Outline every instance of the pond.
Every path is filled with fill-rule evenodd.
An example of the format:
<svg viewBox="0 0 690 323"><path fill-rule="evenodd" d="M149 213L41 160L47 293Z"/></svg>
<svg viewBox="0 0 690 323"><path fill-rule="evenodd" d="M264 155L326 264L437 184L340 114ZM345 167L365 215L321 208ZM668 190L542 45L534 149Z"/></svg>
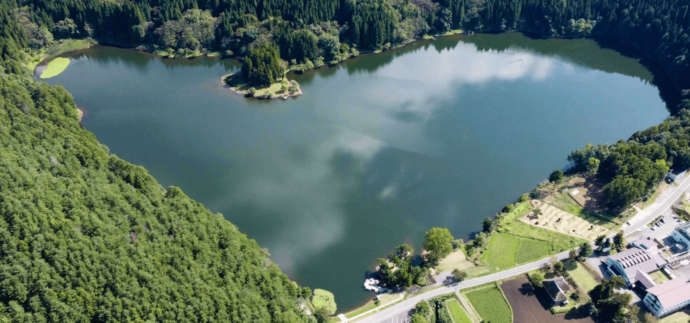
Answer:
<svg viewBox="0 0 690 323"><path fill-rule="evenodd" d="M665 119L669 115L649 72L636 61L587 40L533 40L517 34L457 36L419 42L377 55L365 55L334 67L292 76L300 82L305 95L296 99L269 102L246 99L221 86L220 77L239 68L235 61L214 59L166 60L128 50L100 46L70 55L73 60L65 72L47 81L65 86L85 112L84 125L118 156L147 168L163 185L176 185L215 212L219 212L270 251L272 259L298 283L334 291L340 310L354 307L372 296L362 289L363 275L378 257L384 256L400 243L409 242L419 249L424 232L434 226L448 227L456 237L464 238L481 228L481 221L534 187L553 170L565 166L568 153L589 143L612 143Z"/></svg>

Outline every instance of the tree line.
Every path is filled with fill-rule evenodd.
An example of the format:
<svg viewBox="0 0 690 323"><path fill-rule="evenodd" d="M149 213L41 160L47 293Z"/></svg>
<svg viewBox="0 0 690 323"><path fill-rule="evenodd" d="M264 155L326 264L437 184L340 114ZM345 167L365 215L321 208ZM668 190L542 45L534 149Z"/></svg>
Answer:
<svg viewBox="0 0 690 323"><path fill-rule="evenodd" d="M688 1L679 0L579 0L575 1L543 0L303 0L292 1L272 0L158 0L152 1L132 0L116 1L82 0L19 0L12 2L12 18L19 22L29 44L39 47L59 38L93 37L103 43L130 47L141 46L153 51L165 51L181 55L218 51L230 56L243 57L254 47L270 42L278 46L282 60L292 63L314 62L321 58L322 64L350 57L352 49L365 50L383 49L431 34L443 33L453 29L482 32L521 31L536 37L590 37L624 52L643 58L657 73L656 83L663 83L662 92L673 111L690 106L686 89L690 88L690 74L688 26L690 22Z"/></svg>

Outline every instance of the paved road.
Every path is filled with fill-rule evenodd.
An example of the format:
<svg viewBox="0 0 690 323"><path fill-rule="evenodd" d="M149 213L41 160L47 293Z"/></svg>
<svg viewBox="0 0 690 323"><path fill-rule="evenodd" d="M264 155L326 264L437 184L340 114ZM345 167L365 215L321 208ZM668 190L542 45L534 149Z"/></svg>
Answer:
<svg viewBox="0 0 690 323"><path fill-rule="evenodd" d="M456 292L456 291L481 285L508 278L541 268L545 263L549 263L553 257L562 260L568 258L569 250L559 254L542 259L537 261L522 265L496 273L471 279L466 280L454 285L441 287L419 295L411 297L403 301L364 318L357 322L370 322L374 323L387 322L395 322L395 319L407 314L419 301L430 299L438 296ZM438 276L444 275L444 273Z"/></svg>
<svg viewBox="0 0 690 323"><path fill-rule="evenodd" d="M675 184L668 187L665 191L660 194L652 204L639 212L628 221L631 225L624 224L623 227L624 235L628 235L633 234L644 227L655 218L667 210L669 210L675 201L682 196L682 194L690 189L690 177L687 173L677 178Z"/></svg>
<svg viewBox="0 0 690 323"><path fill-rule="evenodd" d="M403 301L368 316L357 322L370 322L374 323L387 322L405 322L407 315L414 307L418 302L461 290L505 279L541 268L545 263L549 263L554 256L551 256L546 258L489 275L466 280L457 284L446 286L418 295L409 298ZM625 223L623 230L626 236L634 233L645 226L663 212L669 209L673 204L682 194L690 189L690 176L686 174L677 178L675 184L666 189L651 205L640 211L628 221L629 225ZM437 281L442 282L450 275L450 272L442 272L436 278ZM555 256L559 261L568 258L569 251L565 251Z"/></svg>

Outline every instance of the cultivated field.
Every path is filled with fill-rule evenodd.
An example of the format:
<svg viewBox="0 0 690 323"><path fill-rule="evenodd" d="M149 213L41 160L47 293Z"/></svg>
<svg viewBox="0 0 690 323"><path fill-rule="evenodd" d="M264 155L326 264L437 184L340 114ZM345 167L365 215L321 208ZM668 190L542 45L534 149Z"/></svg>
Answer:
<svg viewBox="0 0 690 323"><path fill-rule="evenodd" d="M590 241L594 240L597 236L610 234L611 231L601 226L592 223L580 217L562 210L550 204L537 200L532 200L531 203L535 210L540 210L540 212L532 212L520 218L520 220L534 226L570 235Z"/></svg>
<svg viewBox="0 0 690 323"><path fill-rule="evenodd" d="M508 303L503 294L496 284L491 284L481 286L464 293L475 309L481 317L483 321L495 323L512 323L512 311Z"/></svg>
<svg viewBox="0 0 690 323"><path fill-rule="evenodd" d="M452 298L445 301L445 306L452 318L454 323L472 323L469 317L456 298Z"/></svg>
<svg viewBox="0 0 690 323"><path fill-rule="evenodd" d="M519 277L502 283L501 287L513 310L513 323L529 323L538 322L542 323L557 322L588 323L593 322L590 317L576 319L572 318L566 319L565 315L554 315L540 302L531 285L524 275Z"/></svg>

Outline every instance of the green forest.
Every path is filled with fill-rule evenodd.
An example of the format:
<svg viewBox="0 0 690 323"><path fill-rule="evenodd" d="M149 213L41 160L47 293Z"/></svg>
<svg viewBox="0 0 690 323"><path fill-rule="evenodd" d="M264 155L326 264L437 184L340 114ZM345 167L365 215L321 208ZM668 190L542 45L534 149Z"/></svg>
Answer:
<svg viewBox="0 0 690 323"><path fill-rule="evenodd" d="M27 44L20 27L10 20L7 8L0 7L0 28L2 32L2 71L0 75L0 322L133 322L156 321L197 322L285 322L314 321L299 306L311 296L311 291L291 281L270 261L268 252L243 234L220 214L214 214L187 196L177 187L162 188L142 167L135 166L111 154L91 133L80 126L74 101L64 88L40 83L22 75L23 48Z"/></svg>
<svg viewBox="0 0 690 323"><path fill-rule="evenodd" d="M81 128L77 120L76 108L70 94L62 88L3 74L0 78L0 261L0 322L42 321L60 322L81 321L180 321L293 322L310 320L298 307L299 299L308 299L312 292L293 283L268 258L268 253L218 214L214 214L188 197L177 187L162 188L143 168L132 165L109 153L90 132Z"/></svg>
<svg viewBox="0 0 690 323"><path fill-rule="evenodd" d="M535 37L590 37L625 53L642 58L656 74L655 80L672 110L676 111L679 103L688 108L687 92L681 91L690 87L690 39L687 32L690 23L689 2L682 0L578 0L574 1L552 0L248 0L132 0L114 1L92 0L15 0L11 2L11 18L17 22L24 36L26 48L40 49L62 38L78 38L91 37L104 44L137 48L167 55L187 56L213 52L233 57L244 57L253 48L271 42L279 48L280 57L291 65L303 65L309 68L343 60L362 51L385 49L412 41L428 34L441 34L458 29L476 32L520 31Z"/></svg>
<svg viewBox="0 0 690 323"><path fill-rule="evenodd" d="M480 32L522 31L534 37L589 37L641 60L655 73L654 81L674 115L662 123L615 144L587 147L570 155L577 170L593 172L605 185L605 205L618 210L647 195L668 169L680 171L690 167L690 87L689 1L685 0L411 0L247 0L11 0L0 3L0 168L0 321L196 321L279 322L314 321L300 309L300 303L311 296L311 291L290 281L268 258L269 254L222 217L209 211L175 187L163 188L144 170L114 156L78 123L74 101L66 90L34 81L24 66L28 55L62 39L91 37L101 43L183 55L219 52L226 56L245 58L247 67L261 83L277 76L276 55L289 64L310 66L339 61L363 51L384 50L430 34L440 34L456 29Z"/></svg>

